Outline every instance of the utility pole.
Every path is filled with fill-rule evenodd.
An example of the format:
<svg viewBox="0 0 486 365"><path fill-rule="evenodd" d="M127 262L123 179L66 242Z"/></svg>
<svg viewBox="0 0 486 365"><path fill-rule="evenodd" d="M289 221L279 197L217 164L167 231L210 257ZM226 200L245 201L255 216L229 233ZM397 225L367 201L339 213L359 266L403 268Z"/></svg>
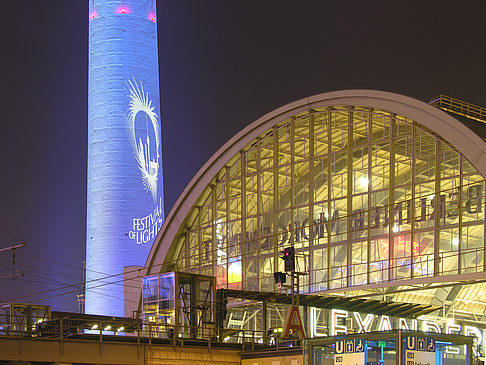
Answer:
<svg viewBox="0 0 486 365"><path fill-rule="evenodd" d="M83 314L85 311L85 295L84 290L85 292L86 274L86 261L83 261L83 291L81 294L77 294L78 307L79 313Z"/></svg>
<svg viewBox="0 0 486 365"><path fill-rule="evenodd" d="M0 253L8 251L12 251L12 265L15 266L16 261L15 254L15 250L23 247L27 244L23 242L21 242L17 244L13 244L12 246L3 248L0 249ZM10 279L23 276L23 274L19 269L15 268L14 269L15 273L8 275L0 276L0 279Z"/></svg>
<svg viewBox="0 0 486 365"><path fill-rule="evenodd" d="M12 250L15 252L15 249L24 247L27 244L23 242L18 243L20 244L15 245L15 244L9 247L4 248L0 249L0 253L1 252Z"/></svg>

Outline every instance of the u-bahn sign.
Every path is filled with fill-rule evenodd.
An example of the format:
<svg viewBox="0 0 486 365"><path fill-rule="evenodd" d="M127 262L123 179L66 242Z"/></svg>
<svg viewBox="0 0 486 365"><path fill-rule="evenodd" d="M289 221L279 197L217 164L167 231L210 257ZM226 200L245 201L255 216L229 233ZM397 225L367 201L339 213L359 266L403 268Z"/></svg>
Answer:
<svg viewBox="0 0 486 365"><path fill-rule="evenodd" d="M367 362L366 358L367 358L366 342L362 339L348 339L346 340L338 341L335 343L334 354L334 365L363 365Z"/></svg>
<svg viewBox="0 0 486 365"><path fill-rule="evenodd" d="M406 340L405 353L406 365L435 365L436 345L434 338L420 337L407 337Z"/></svg>

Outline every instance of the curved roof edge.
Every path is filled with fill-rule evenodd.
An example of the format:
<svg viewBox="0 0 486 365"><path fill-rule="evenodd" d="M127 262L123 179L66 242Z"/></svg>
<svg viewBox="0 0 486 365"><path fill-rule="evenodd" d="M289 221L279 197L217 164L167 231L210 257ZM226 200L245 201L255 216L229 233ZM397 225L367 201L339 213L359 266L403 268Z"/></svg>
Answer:
<svg viewBox="0 0 486 365"><path fill-rule="evenodd" d="M151 268L155 261L162 263L182 223L197 199L218 172L238 153L254 139L288 116L313 108L337 105L347 105L372 107L399 114L418 122L447 141L468 159L481 175L486 178L486 143L476 134L462 123L446 113L421 101L402 95L389 92L370 90L345 90L325 93L298 100L274 110L258 119L239 132L226 143L207 161L190 182L179 197L164 222L154 242L146 262L147 274L152 274Z"/></svg>

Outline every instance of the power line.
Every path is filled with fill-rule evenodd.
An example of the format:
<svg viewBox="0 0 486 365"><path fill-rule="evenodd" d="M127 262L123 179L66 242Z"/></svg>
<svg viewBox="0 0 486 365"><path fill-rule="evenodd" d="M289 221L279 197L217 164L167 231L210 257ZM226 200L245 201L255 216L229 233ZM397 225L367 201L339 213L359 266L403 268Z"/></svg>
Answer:
<svg viewBox="0 0 486 365"><path fill-rule="evenodd" d="M63 293L49 297L43 297L32 299L31 302L36 302L54 297L58 297L61 296L75 293L77 291L69 291L71 292ZM90 289L89 288L90 291L112 298L116 299L120 299L122 298L118 297L101 292ZM33 280L26 279L25 281L33 283L40 283L45 284L45 282L44 282ZM135 303L139 303L138 302L126 299L124 299L124 300ZM13 301L9 300L2 303L8 303ZM6 279L9 280L16 280L14 279Z"/></svg>
<svg viewBox="0 0 486 365"><path fill-rule="evenodd" d="M44 258L23 253L19 255L23 256L39 260L41 260L58 265L72 268L77 269L83 271L87 271L99 274L108 275L110 274L103 272L85 268L86 267L82 267L68 264L57 261Z"/></svg>
<svg viewBox="0 0 486 365"><path fill-rule="evenodd" d="M30 267L36 269L35 271L23 269L24 271L37 272L50 272L60 276L63 276L76 279L79 279L81 275L75 275L57 271L38 267L24 263L17 263L16 267L17 266L22 267ZM103 277L95 279L91 280L93 281L100 280L103 280ZM0 260L0 262L8 263L11 261ZM139 288L132 285L128 285L130 287ZM120 274L116 274L116 276L120 275L124 275L124 273ZM79 283L75 284L73 285L84 285ZM114 284L117 285L124 285L122 284ZM67 265L70 266L72 265ZM84 284L84 279L83 282ZM69 284L64 284L67 285Z"/></svg>
<svg viewBox="0 0 486 365"><path fill-rule="evenodd" d="M25 263L19 263L17 262L15 266L24 267L28 267L36 269L43 272L48 272L59 275L60 276L64 276L72 278L76 278L76 279L80 277L80 275L72 274L69 273L56 271L51 269L43 268L37 267L39 266L32 265ZM0 261L0 262L7 263L11 261L1 260Z"/></svg>
<svg viewBox="0 0 486 365"><path fill-rule="evenodd" d="M63 263L56 261L39 257L31 255L25 254L20 254L23 256L41 260L59 265L60 265L77 269L85 271L85 268L81 268L81 267ZM86 271L87 271L108 276L114 275L103 272L94 270L86 269ZM122 273L114 274L116 276L121 276L125 274L125 272ZM49 270L53 272L55 271L51 270ZM91 279L94 280L98 280L96 279ZM123 284L119 284L117 285L121 285ZM32 264L31 267L33 267ZM103 278L98 278L101 279Z"/></svg>
<svg viewBox="0 0 486 365"><path fill-rule="evenodd" d="M57 294L45 297L43 297L33 300L35 302L42 300L49 299L57 297L64 295L76 293L78 291L76 290L72 291L71 291L64 293ZM110 283L102 283L87 289L85 290L90 290L112 284ZM12 299L4 302L0 304L6 303L18 301L16 300L25 298L25 296L23 297L14 298ZM30 295L28 296L32 296L38 294L42 294L62 289L63 288L58 288L60 289L49 290L51 291L45 291ZM116 282L122 282L126 280L127 279L123 279L118 281ZM71 285L65 287L65 288L72 287Z"/></svg>
<svg viewBox="0 0 486 365"><path fill-rule="evenodd" d="M93 270L87 270L92 272L105 275L105 276L96 278L86 281L80 283L68 284L58 288L40 291L23 296L9 299L5 302L11 302L39 295L52 293L56 291L85 285L85 290L87 291L97 287L110 285L113 286L117 285L137 289L137 292L143 288L132 285L124 285L123 283L128 280L132 280L134 278L126 279L124 278L120 280L110 282L106 282L89 288L88 283L99 282L105 281L106 279L119 277L131 273L147 269L146 267L141 267L125 272L108 275L102 272ZM26 254L22 254L22 256L38 259L55 264L73 268L82 270L80 267L34 256ZM46 297L42 297L36 300L48 299L63 295L71 294L83 289L83 288L65 293L62 293ZM152 270L165 264L177 262L178 258L167 262L153 265L149 268ZM69 274L59 272L52 270L41 269L44 271L50 271L62 275L69 276ZM22 264L23 265L36 268L34 265ZM116 291L115 289L105 288L105 290ZM71 275L72 278L77 278L77 276ZM36 282L45 284L45 282ZM28 281L24 279L23 281Z"/></svg>
<svg viewBox="0 0 486 365"><path fill-rule="evenodd" d="M44 294L51 293L55 291L61 290L78 286L84 283L77 283L75 284L70 284L63 287L47 290L42 291L19 297L9 299L5 302L14 302L20 299L23 299L38 295ZM124 275L125 273L119 274L114 274L103 277L90 280L85 282L86 284L94 282L99 282L111 278L115 278L121 275ZM121 283L127 280L132 280L128 279L123 278L123 279L111 282L105 283L90 287L86 286L85 290L88 290L102 286L111 285L118 284L116 283ZM126 272L127 273L131 273L136 272L142 270L137 268ZM68 293L76 293L79 290L75 290ZM44 298L46 299L58 296L56 295ZM163 264L152 265L154 266L160 266ZM67 293L59 294L60 295L64 295L69 294Z"/></svg>

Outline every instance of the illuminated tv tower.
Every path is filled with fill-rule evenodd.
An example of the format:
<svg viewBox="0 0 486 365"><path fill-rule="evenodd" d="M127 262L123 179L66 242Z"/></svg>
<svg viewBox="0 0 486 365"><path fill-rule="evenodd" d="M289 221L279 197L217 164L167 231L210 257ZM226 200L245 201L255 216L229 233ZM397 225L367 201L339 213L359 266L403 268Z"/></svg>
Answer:
<svg viewBox="0 0 486 365"><path fill-rule="evenodd" d="M163 220L163 189L158 64L156 9L155 0L89 0L88 162L87 191L86 295L86 313L124 316L123 270L125 266L143 265Z"/></svg>

